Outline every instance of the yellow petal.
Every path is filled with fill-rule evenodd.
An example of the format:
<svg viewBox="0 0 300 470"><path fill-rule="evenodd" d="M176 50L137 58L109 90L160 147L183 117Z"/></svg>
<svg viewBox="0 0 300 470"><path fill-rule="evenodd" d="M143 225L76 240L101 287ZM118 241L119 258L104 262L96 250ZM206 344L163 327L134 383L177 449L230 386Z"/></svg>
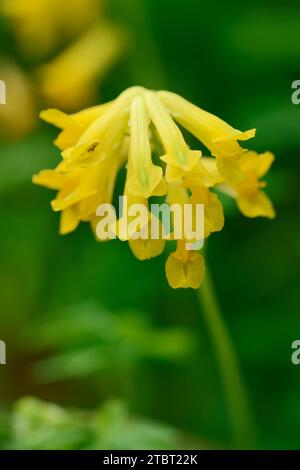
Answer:
<svg viewBox="0 0 300 470"><path fill-rule="evenodd" d="M252 197L248 197L240 194L237 198L237 203L240 210L244 215L251 218L261 216L271 218L271 219L275 217L275 212L272 203L266 194L262 191L258 191L257 194Z"/></svg>
<svg viewBox="0 0 300 470"><path fill-rule="evenodd" d="M166 174L166 182L175 182L179 180L183 177L191 173L197 167L198 169L201 168L200 157L201 159L201 151L196 151L188 150L186 153L186 158L189 163L190 169L188 169L188 166L178 166L173 164L174 160L172 156L168 154L161 157L161 160L167 163ZM203 169L202 174L203 177L208 176L208 173Z"/></svg>
<svg viewBox="0 0 300 470"><path fill-rule="evenodd" d="M97 178L97 174L94 170L96 168L89 168L80 173L75 172L73 177L71 176L58 194L55 200L51 201L51 206L54 211L59 211L63 210L84 199L94 195L98 193Z"/></svg>
<svg viewBox="0 0 300 470"><path fill-rule="evenodd" d="M111 102L109 102L104 104L95 106L88 108L76 113L70 114L65 113L57 109L51 108L44 110L40 112L40 118L46 122L55 126L61 129L65 129L69 127L79 126L82 129L86 129L92 122L103 114L111 106Z"/></svg>
<svg viewBox="0 0 300 470"><path fill-rule="evenodd" d="M166 265L166 275L170 286L175 289L180 288L192 288L196 289L199 288L203 280L205 272L205 268L204 259L202 255L198 253L190 251L192 252L188 252L187 259L182 259L178 257L176 252L170 254L167 260Z"/></svg>
<svg viewBox="0 0 300 470"><path fill-rule="evenodd" d="M145 91L144 94L147 107L151 120L156 128L166 152L166 154L162 158L167 164L188 172L197 162L201 153L192 151L188 147L179 129L168 112L155 93L149 91Z"/></svg>
<svg viewBox="0 0 300 470"><path fill-rule="evenodd" d="M167 183L164 177L162 177L159 183L155 189L154 188L153 195L158 196L162 196L166 194L167 192Z"/></svg>
<svg viewBox="0 0 300 470"><path fill-rule="evenodd" d="M211 187L222 182L225 178L218 172L217 168L216 159L212 158L202 157L199 161L185 176L185 185L188 187L198 186L207 187Z"/></svg>
<svg viewBox="0 0 300 470"><path fill-rule="evenodd" d="M62 156L66 165L65 167L68 171L74 168L83 168L90 164L90 163L94 163L101 159L101 155L103 159L103 156L100 141L93 141L95 142L86 143L69 148L62 152Z"/></svg>
<svg viewBox="0 0 300 470"><path fill-rule="evenodd" d="M76 206L72 206L62 211L60 221L60 234L63 235L71 232L75 230L79 224L80 220L78 214Z"/></svg>
<svg viewBox="0 0 300 470"><path fill-rule="evenodd" d="M236 140L241 141L249 140L251 138L255 137L256 131L256 129L251 129L243 132L235 129L234 128L232 132L230 131L227 135L216 138L212 141L215 143L223 143L232 141ZM226 124L225 122L226 126L229 126Z"/></svg>
<svg viewBox="0 0 300 470"><path fill-rule="evenodd" d="M170 92L162 91L157 93L161 100L173 115L174 119L200 140L214 155L233 159L237 159L242 155L244 151L238 144L237 140L247 140L255 135L255 129L245 132L241 132L227 124L226 122L214 115L194 105L180 96Z"/></svg>
<svg viewBox="0 0 300 470"><path fill-rule="evenodd" d="M142 233L147 232L147 237L148 239L149 227L149 222L151 218L151 215L148 209L148 203L147 199L140 196L134 195L128 191L128 184L126 183L123 197L122 206L122 214L120 218L117 222L115 231L116 235L120 240L125 241L135 238L137 233ZM114 232L113 228L112 231Z"/></svg>
<svg viewBox="0 0 300 470"><path fill-rule="evenodd" d="M2 2L4 12L12 21L16 34L21 46L27 54L37 59L47 56L62 43L73 39L84 30L90 26L99 16L99 4L98 0L64 0L64 2L57 0L35 0L32 2L25 0L9 0Z"/></svg>
<svg viewBox="0 0 300 470"><path fill-rule="evenodd" d="M32 182L39 185L44 186L51 189L55 189L57 190L62 188L66 181L66 176L54 170L50 169L44 169L46 170L42 170L37 174L32 176Z"/></svg>
<svg viewBox="0 0 300 470"><path fill-rule="evenodd" d="M216 158L208 157L202 157L201 159L201 163L204 167L214 179L215 183L213 184L218 184L224 181L224 177L220 174L217 168L217 162Z"/></svg>
<svg viewBox="0 0 300 470"><path fill-rule="evenodd" d="M251 173L255 175L259 178L263 176L267 173L271 166L275 158L273 154L269 151L259 154L253 151L249 151L243 155L240 161L240 166L242 171L246 174Z"/></svg>
<svg viewBox="0 0 300 470"><path fill-rule="evenodd" d="M49 109L41 111L39 117L46 122L53 125L61 129L65 129L68 125L69 126L75 125L71 115L69 115L57 109L51 108L49 108Z"/></svg>
<svg viewBox="0 0 300 470"><path fill-rule="evenodd" d="M75 145L80 137L84 131L84 127L76 123L72 116L55 109L50 109L40 112L40 118L47 122L56 126L62 129L64 129L54 141L55 145L61 150L64 150Z"/></svg>
<svg viewBox="0 0 300 470"><path fill-rule="evenodd" d="M216 194L210 191L206 188L192 188L192 195L190 199L191 203L204 204L204 236L207 237L213 232L221 231L224 226L224 214L223 207L219 199Z"/></svg>
<svg viewBox="0 0 300 470"><path fill-rule="evenodd" d="M225 179L234 184L242 180L243 178L243 173L241 169L240 162L240 160L233 160L222 158L217 158L217 168L219 172Z"/></svg>
<svg viewBox="0 0 300 470"><path fill-rule="evenodd" d="M180 204L182 206L190 201L189 200L189 195L187 189L179 182L176 182L172 183L168 183L167 203L170 205L176 204Z"/></svg>
<svg viewBox="0 0 300 470"><path fill-rule="evenodd" d="M114 27L105 23L101 23L90 28L81 35L78 39L65 49L50 62L44 65L40 68L38 73L41 85L42 92L48 101L66 109L74 110L78 109L92 100L96 92L96 81L99 77L103 76L119 54L121 47L121 37L118 30Z"/></svg>
<svg viewBox="0 0 300 470"><path fill-rule="evenodd" d="M162 168L153 164L151 156L151 149L149 137L149 123L143 98L140 96L134 98L131 105L130 124L130 139L129 160L127 174L127 190L133 194L146 198L155 195L155 189L159 187L163 176Z"/></svg>
<svg viewBox="0 0 300 470"><path fill-rule="evenodd" d="M165 243L164 240L158 239L160 240L154 240L150 239L146 240L139 239L137 240L129 240L129 245L133 253L137 259L142 260L146 260L158 256L163 252Z"/></svg>
<svg viewBox="0 0 300 470"><path fill-rule="evenodd" d="M95 217L97 208L101 203L102 202L101 197L101 193L96 193L89 197L83 199L77 203L79 216L80 216L80 220L85 221L92 221Z"/></svg>
<svg viewBox="0 0 300 470"><path fill-rule="evenodd" d="M69 115L56 109L51 109L45 110L40 113L40 118L49 123L63 130L55 140L55 145L62 150L64 150L75 145L84 132L91 124L95 120L101 116L104 112L108 110L111 105L110 102L102 105L91 107L77 113Z"/></svg>
<svg viewBox="0 0 300 470"><path fill-rule="evenodd" d="M112 102L110 104L98 117L91 122L78 142L79 145L96 140L105 141L108 136L110 136L116 124L116 121L123 121L125 118L128 123L129 116L130 104L133 98L140 93L140 87L131 87L122 93ZM123 119L119 119L121 115Z"/></svg>

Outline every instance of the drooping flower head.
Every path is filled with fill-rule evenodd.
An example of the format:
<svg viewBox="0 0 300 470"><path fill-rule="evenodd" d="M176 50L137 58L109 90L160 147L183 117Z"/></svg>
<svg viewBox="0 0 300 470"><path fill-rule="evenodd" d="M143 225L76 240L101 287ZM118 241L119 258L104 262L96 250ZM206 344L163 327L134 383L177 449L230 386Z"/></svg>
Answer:
<svg viewBox="0 0 300 470"><path fill-rule="evenodd" d="M258 179L265 174L272 162L273 156L269 152L259 155L242 147L239 142L254 136L255 130L240 132L217 117L192 104L176 94L165 91L155 92L139 87L132 87L121 94L112 102L69 115L53 109L42 112L41 117L62 130L55 142L62 152L62 160L55 169L42 171L33 177L33 182L59 191L52 203L53 210L61 212L60 232L64 234L73 231L81 221L90 222L95 228L97 207L101 204L111 204L114 195L116 178L121 169L126 168L126 179L123 193L127 198L129 204L141 203L146 209L143 219L139 221L140 229L152 223L153 217L148 209L150 200L154 196L163 197L168 205L176 204L180 207L190 203L192 208L199 204L204 204L204 238L223 229L224 222L223 207L213 188L219 188L235 197L241 211L248 217L261 216L274 217L273 205L262 190L264 184ZM166 264L166 274L170 285L174 288L199 287L204 276L205 266L203 256L199 251L187 249L185 233L177 240L177 248L168 258ZM124 230L125 221L121 215L115 228L118 238L128 241L134 255L140 259L148 259L162 253L166 241L162 237L137 239L133 231ZM202 156L201 150L191 150L184 137L181 126L200 140L210 152L210 156Z"/></svg>

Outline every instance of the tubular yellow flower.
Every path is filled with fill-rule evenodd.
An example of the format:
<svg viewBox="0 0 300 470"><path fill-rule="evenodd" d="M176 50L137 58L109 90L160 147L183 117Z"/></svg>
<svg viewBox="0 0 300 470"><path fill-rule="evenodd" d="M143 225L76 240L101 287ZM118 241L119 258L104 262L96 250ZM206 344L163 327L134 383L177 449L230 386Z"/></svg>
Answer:
<svg viewBox="0 0 300 470"><path fill-rule="evenodd" d="M3 0L0 9L10 20L14 28L21 47L34 61L38 61L35 84L46 103L62 108L67 111L76 111L92 102L96 95L98 84L119 56L126 42L126 37L121 29L107 22L103 17L101 0L38 0L33 1L21 0Z"/></svg>
<svg viewBox="0 0 300 470"><path fill-rule="evenodd" d="M160 158L167 163L168 167L185 171L190 171L198 161L201 154L199 151L191 151L185 142L183 137L179 129L174 122L167 110L160 101L156 94L150 91L145 91L145 99L151 119L156 128L166 152L166 155ZM175 173L172 178L166 178L170 181L175 179L180 179L181 173Z"/></svg>
<svg viewBox="0 0 300 470"><path fill-rule="evenodd" d="M170 254L166 263L166 275L169 283L172 288L186 288L190 287L196 289L201 285L205 272L205 265L203 256L197 252L185 250L183 241L177 241L177 248L175 252Z"/></svg>
<svg viewBox="0 0 300 470"><path fill-rule="evenodd" d="M62 130L54 143L59 149L63 151L76 145L81 137L90 125L106 111L108 110L112 103L107 103L102 105L92 107L74 114L67 114L55 109L49 109L40 113L40 117L45 121L56 126Z"/></svg>
<svg viewBox="0 0 300 470"><path fill-rule="evenodd" d="M128 192L148 199L151 195L160 195L164 194L164 184L162 168L153 164L151 154L151 149L149 135L149 122L143 98L144 97L138 96L133 100L131 107L130 124L130 131L131 133L128 166Z"/></svg>
<svg viewBox="0 0 300 470"><path fill-rule="evenodd" d="M163 91L158 93L162 101L170 110L175 119L184 127L201 141L212 153L217 159L218 168L221 174L228 179L233 180L242 179L241 172L237 161L246 150L241 148L238 141L243 141L255 136L255 129L244 132L238 131L219 118L207 112L196 106L179 96L173 93Z"/></svg>
<svg viewBox="0 0 300 470"><path fill-rule="evenodd" d="M161 238L155 239L151 239L149 235L151 227L151 214L148 212L148 218L144 220L142 216L140 222L140 223L137 227L135 224L135 228L141 233L145 228L148 234L147 238L134 238L133 233L129 234L128 242L131 250L135 257L141 261L150 259L159 256L163 252L165 245L165 241ZM148 205L145 201L144 203L148 211L148 206ZM128 202L131 201L129 197Z"/></svg>
<svg viewBox="0 0 300 470"><path fill-rule="evenodd" d="M34 56L43 57L47 55L65 40L70 40L74 38L99 17L99 0L37 0L33 1L23 0L4 0L2 7L3 13L12 20L15 26L15 31L20 43L27 53Z"/></svg>
<svg viewBox="0 0 300 470"><path fill-rule="evenodd" d="M52 209L62 212L60 232L65 234L75 229L80 221L89 221L95 231L97 209L100 204L110 204L114 193L116 176L121 168L126 168L126 180L123 195L127 201L118 218L109 225L109 233L128 242L133 253L140 260L149 259L162 253L166 240L177 240L177 250L168 257L166 264L166 276L172 288L198 288L204 276L205 269L203 256L197 251L199 247L193 221L187 233L182 218L176 226L176 211L189 206L189 214L194 215L200 206L204 208L204 225L201 237L206 238L212 233L222 230L224 223L223 206L214 191L215 187L231 192L237 199L238 204L244 214L251 217L262 215L272 217L274 213L270 202L261 190L264 184L257 180L267 172L274 158L269 152L259 155L242 148L238 142L254 135L252 131L241 133L214 116L187 102L183 98L168 92L153 92L140 87L132 87L125 91L112 102L69 115L53 109L41 113L42 118L63 130L55 142L62 152L62 160L55 170L43 170L33 177L33 182L57 190L58 194L52 203ZM167 229L149 206L152 196L165 196L165 206L169 208L173 226ZM189 148L175 120L200 139L212 153L212 157L202 157L201 152ZM151 229L158 226L158 235L152 236ZM160 155L162 147L164 155ZM237 179L236 168L239 174Z"/></svg>
<svg viewBox="0 0 300 470"><path fill-rule="evenodd" d="M188 188L191 192L191 196L187 190L181 183L168 183L168 191L167 200L170 205L175 204L180 204L183 208L185 204L190 204L195 211L196 204L204 204L204 237L206 238L213 232L221 231L224 225L224 218L223 207L216 194L211 191L207 188L202 186L193 186Z"/></svg>
<svg viewBox="0 0 300 470"><path fill-rule="evenodd" d="M70 110L78 109L87 103L91 101L96 94L96 87L97 79L101 79L108 69L114 62L120 53L121 47L121 36L118 29L106 23L100 22L86 31L74 42L51 61L41 67L38 72L38 77L40 78L41 90L47 101L52 104L61 106L65 109Z"/></svg>
<svg viewBox="0 0 300 470"><path fill-rule="evenodd" d="M151 228L151 220L153 216L149 211L148 202L147 198L130 193L128 189L128 176L127 179L124 192L126 198L126 207L122 207L122 215L116 225L116 234L121 241L128 241L131 250L138 260L146 260L158 256L163 252L165 244L164 240L161 237L156 239L151 239L149 235ZM140 213L138 219L135 218L137 205L138 204L144 208L143 213ZM137 238L137 234L143 234L143 238Z"/></svg>
<svg viewBox="0 0 300 470"><path fill-rule="evenodd" d="M262 154L258 154L252 151L249 151L243 155L240 162L240 166L244 176L243 180L233 185L232 184L224 183L220 185L220 189L224 192L235 198L238 206L243 215L251 218L261 216L271 218L275 218L275 212L271 201L261 188L266 187L266 182L258 180L267 173L274 160L274 156L271 152L266 152Z"/></svg>

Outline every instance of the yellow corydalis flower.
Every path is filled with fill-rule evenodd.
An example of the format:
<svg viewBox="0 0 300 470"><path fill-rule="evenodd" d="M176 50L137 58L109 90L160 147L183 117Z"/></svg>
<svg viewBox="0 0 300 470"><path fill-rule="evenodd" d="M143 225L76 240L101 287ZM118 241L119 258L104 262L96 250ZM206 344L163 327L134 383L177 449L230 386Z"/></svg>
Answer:
<svg viewBox="0 0 300 470"><path fill-rule="evenodd" d="M102 21L86 30L83 34L49 62L39 68L38 73L42 94L46 100L54 105L59 105L65 109L72 110L77 109L89 102L95 97L97 89L97 81L102 79L108 69L115 61L120 54L122 38L118 29Z"/></svg>
<svg viewBox="0 0 300 470"><path fill-rule="evenodd" d="M21 47L35 61L39 61L36 65L35 83L40 94L46 102L70 112L78 110L92 102L97 94L97 86L118 58L126 43L125 33L118 27L111 24L103 16L101 0L36 0L32 1L24 0L4 0L0 10L10 19Z"/></svg>
<svg viewBox="0 0 300 470"><path fill-rule="evenodd" d="M147 90L145 93L145 99L151 120L156 128L166 153L166 154L160 158L167 163L167 181L177 180L182 176L182 172L188 172L197 163L201 155L199 151L191 151L187 145L179 129L176 125L169 113L156 94Z"/></svg>
<svg viewBox="0 0 300 470"><path fill-rule="evenodd" d="M148 199L151 195L161 195L165 192L163 176L163 172L161 167L153 164L152 159L152 152L150 143L149 128L149 119L143 96L138 96L133 99L131 106L130 121L130 131L131 135L130 142L128 166L128 174L127 178L128 184L128 192Z"/></svg>
<svg viewBox="0 0 300 470"><path fill-rule="evenodd" d="M260 180L268 171L274 160L274 155L270 152L266 152L262 154L258 154L253 151L249 151L242 156L240 162L240 166L244 176L242 180L233 184L224 183L219 186L220 190L235 198L238 206L243 215L251 218L261 216L271 218L271 219L275 217L275 212L271 201L262 189L266 187L266 182Z"/></svg>
<svg viewBox="0 0 300 470"><path fill-rule="evenodd" d="M71 40L79 34L99 17L99 0L36 0L32 1L24 0L4 0L1 8L4 14L11 19L15 27L16 34L22 47L31 55L40 57L44 57L50 53L65 40Z"/></svg>
<svg viewBox="0 0 300 470"><path fill-rule="evenodd" d="M203 256L195 251L187 251L184 246L184 241L178 241L176 251L169 256L166 263L166 275L169 283L172 288L186 288L190 287L196 289L200 286L203 280L205 272L205 265Z"/></svg>
<svg viewBox="0 0 300 470"><path fill-rule="evenodd" d="M162 253L166 240L177 240L177 249L169 255L166 264L166 276L172 288L198 288L203 280L205 269L203 257L196 246L191 251L186 242L194 239L194 233L189 239L183 230L179 230L181 235L177 236L178 227L172 227L166 238L162 236L163 228L159 220L148 208L151 196L164 196L167 205L183 208L188 204L194 212L200 204L204 206L204 225L203 238L207 238L212 233L222 230L224 223L223 207L213 188L219 188L235 197L242 212L251 217L262 215L272 217L274 213L270 202L261 190L264 184L258 181L268 170L274 157L269 152L259 155L242 148L238 142L253 136L254 130L243 133L233 128L220 119L206 112L173 93L152 91L139 87L131 87L111 102L69 115L53 109L41 113L42 118L60 128L61 132L55 142L61 151L62 161L54 170L44 170L33 177L33 182L57 190L58 194L52 203L53 210L62 212L60 233L68 233L75 229L80 221L88 221L95 228L98 205L111 203L115 189L115 183L118 172L126 168L126 179L123 193L127 198L128 205L140 204L145 209L136 221L130 213L129 218L135 225L129 224L124 211L117 222L112 224L110 230L122 240L127 240L134 255L141 260L152 258ZM199 138L211 153L211 157L202 157L200 150L192 150L187 144L177 123ZM160 227L159 236L154 239L148 234L148 228L156 221ZM146 235L142 238L135 236L142 231Z"/></svg>
<svg viewBox="0 0 300 470"><path fill-rule="evenodd" d="M222 175L230 180L237 180L242 179L242 173L238 164L238 160L246 150L239 145L238 141L243 141L255 136L255 129L244 132L238 131L219 118L194 105L181 97L173 93L163 91L158 93L158 95L162 101L168 108L176 121L177 121L206 146L217 159L217 165L219 170Z"/></svg>

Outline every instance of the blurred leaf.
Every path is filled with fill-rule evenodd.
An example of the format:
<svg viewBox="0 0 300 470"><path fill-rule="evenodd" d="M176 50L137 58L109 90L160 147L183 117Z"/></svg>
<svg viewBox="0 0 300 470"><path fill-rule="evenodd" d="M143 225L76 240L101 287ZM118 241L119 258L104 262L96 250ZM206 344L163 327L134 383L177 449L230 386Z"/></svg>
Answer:
<svg viewBox="0 0 300 470"><path fill-rule="evenodd" d="M4 409L0 409L0 449L2 449L5 445L10 436L10 415L8 411Z"/></svg>
<svg viewBox="0 0 300 470"><path fill-rule="evenodd" d="M13 437L9 447L16 449L26 449L37 450L42 449L46 450L51 449L67 449L65 450L85 448L92 439L92 432L87 421L84 418L84 414L77 411L70 412L65 410L57 405L46 403L31 397L20 399L16 404L12 419L12 431Z"/></svg>
<svg viewBox="0 0 300 470"><path fill-rule="evenodd" d="M17 402L11 419L12 437L7 447L14 449L46 450L51 449L98 449L156 449L171 448L175 446L179 435L176 431L166 426L131 417L122 402L108 402L95 412L72 409L65 409L60 406L44 402L32 397L25 397Z"/></svg>
<svg viewBox="0 0 300 470"><path fill-rule="evenodd" d="M159 330L150 325L145 314L141 312L120 312L114 315L95 304L82 304L53 313L48 314L29 325L25 332L24 342L30 345L31 351L50 355L49 357L39 360L34 368L36 374L40 381L48 383L56 380L73 377L82 377L103 370L108 370L114 365L116 373L122 369L137 364L143 359L157 359L171 361L180 361L192 352L194 347L194 342L191 334L181 329L173 328Z"/></svg>
<svg viewBox="0 0 300 470"><path fill-rule="evenodd" d="M105 404L94 417L94 427L97 437L95 444L98 448L107 449L164 449L173 448L179 436L175 430L167 426L144 420L130 417L125 406L121 402L113 401Z"/></svg>

